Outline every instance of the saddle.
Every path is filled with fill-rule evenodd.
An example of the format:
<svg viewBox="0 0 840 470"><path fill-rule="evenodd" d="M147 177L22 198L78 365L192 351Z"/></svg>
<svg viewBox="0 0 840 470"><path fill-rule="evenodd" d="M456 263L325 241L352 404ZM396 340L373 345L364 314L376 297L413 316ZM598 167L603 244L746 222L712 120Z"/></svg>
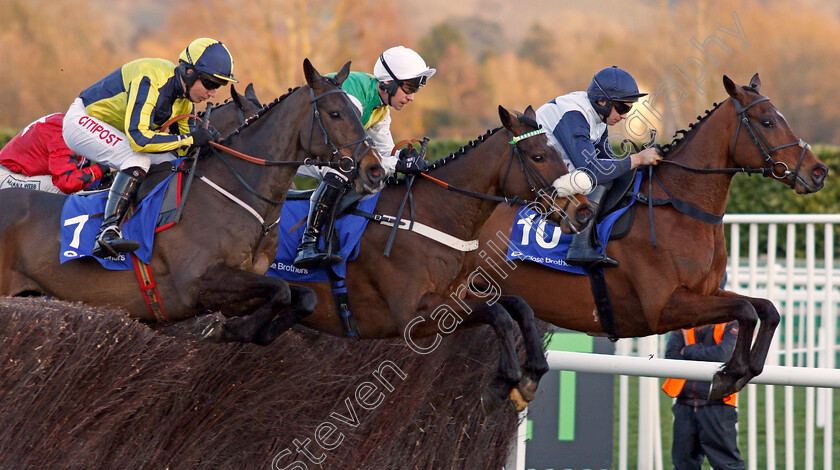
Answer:
<svg viewBox="0 0 840 470"><path fill-rule="evenodd" d="M327 268L327 272L340 323L347 337L360 339L358 325L352 310L352 306L349 293L344 278L336 273L333 269ZM349 188L337 203L335 209L335 215L324 228L325 249L329 252L336 252L340 251L339 231L335 229L336 222L341 216L351 214L364 196ZM315 189L311 190L290 190L286 196L286 201L309 201ZM305 222L305 218L292 227L293 232Z"/></svg>
<svg viewBox="0 0 840 470"><path fill-rule="evenodd" d="M633 186L638 170L635 170L624 174L615 180L605 196L596 222L600 223L610 214L629 205L633 202ZM618 240L626 237L629 233L634 221L634 211L628 210L621 216L616 221L610 234L609 240Z"/></svg>

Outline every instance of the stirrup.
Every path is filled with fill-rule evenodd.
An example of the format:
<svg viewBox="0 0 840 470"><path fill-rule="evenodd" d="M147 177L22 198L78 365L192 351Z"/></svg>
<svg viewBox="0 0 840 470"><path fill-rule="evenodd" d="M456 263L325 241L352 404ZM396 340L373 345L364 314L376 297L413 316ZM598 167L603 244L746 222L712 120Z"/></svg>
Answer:
<svg viewBox="0 0 840 470"><path fill-rule="evenodd" d="M293 263L293 267L301 269L311 269L321 267L327 267L342 262L343 258L336 254L331 254L324 252L317 251L302 258L302 251L299 251ZM317 247L312 249L317 250Z"/></svg>
<svg viewBox="0 0 840 470"><path fill-rule="evenodd" d="M605 254L602 254L593 249L590 253L591 256L568 258L568 253L565 262L570 265L581 266L589 268L597 268L602 267L606 268L613 267L617 267L621 264L616 260Z"/></svg>
<svg viewBox="0 0 840 470"><path fill-rule="evenodd" d="M123 238L120 230L115 226L109 226L104 229L101 234L97 236L95 245L92 251L92 255L101 258L105 258L109 257L116 258L122 253L129 253L135 251L140 248L140 243L136 241Z"/></svg>

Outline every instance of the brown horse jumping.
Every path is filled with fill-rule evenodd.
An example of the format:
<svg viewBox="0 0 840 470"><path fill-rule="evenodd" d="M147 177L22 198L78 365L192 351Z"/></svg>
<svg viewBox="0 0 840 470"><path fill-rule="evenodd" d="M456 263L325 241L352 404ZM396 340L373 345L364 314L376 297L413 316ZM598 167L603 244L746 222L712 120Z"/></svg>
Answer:
<svg viewBox="0 0 840 470"><path fill-rule="evenodd" d="M521 409L533 398L539 379L548 369L531 310L522 299L488 289L483 292L471 291L468 287L489 274L478 271L462 285L452 284L462 270L467 253L412 232L399 231L389 258L382 255L391 231L391 227L370 223L362 238L358 258L348 264L346 282L361 338L385 338L402 336L413 350L421 354L432 353L442 335L452 333L456 328L487 324L492 327L500 343L501 353L494 385L485 395L485 404L492 408L510 395ZM500 117L504 127L493 131L432 166L429 175L463 191L451 192L430 180L418 177L412 188L415 220L461 240L474 240L488 216L503 198L531 199L550 182L569 174L558 153L540 133L518 141L512 138L537 131L534 111L529 106L524 115L514 115L500 106ZM238 318L214 325L207 335L218 340L272 341L284 328L273 328L273 316ZM338 336L345 336L328 283L308 283L318 296L318 307L315 313L300 320L302 325ZM375 209L378 214L395 215L405 196L406 184L391 183L383 189ZM572 217L560 223L565 232L582 229L592 216L591 208L583 196L574 196L573 202L576 209ZM517 322L525 341L527 358L520 371L513 339L513 319ZM415 341L430 336L435 338L430 345L420 346ZM486 246L477 248L486 254L492 251ZM551 202L567 204L566 197Z"/></svg>
<svg viewBox="0 0 840 470"><path fill-rule="evenodd" d="M777 310L769 300L749 297L718 289L725 271L727 257L723 226L706 223L689 216L670 205L653 206L651 220L647 205L637 202L634 208L635 222L628 236L608 243L609 254L621 261L620 267L604 270L620 337L639 337L707 324L738 320L741 327L733 356L715 376L712 387L713 397L722 397L741 389L751 378L761 373L774 331L780 320ZM725 75L722 82L730 98L713 109L680 139L665 147L663 163L654 168L653 199L676 198L711 214L724 214L733 174L750 168L779 180L800 194L816 192L822 188L828 169L792 131L782 115L759 91L761 84L756 73L748 87L737 86ZM525 299L539 318L560 327L598 335L605 333L595 314L595 304L587 278L515 259L515 270L500 282L503 291L515 293ZM495 238L497 230L509 235L516 218L516 209L500 205L485 224L480 237L481 243ZM477 267L489 268L485 259L470 255L466 272ZM761 322L754 346L750 347L758 318ZM639 191L645 193L650 182L646 176ZM650 228L652 221L657 246L653 248ZM730 169L715 173L702 170Z"/></svg>
<svg viewBox="0 0 840 470"><path fill-rule="evenodd" d="M151 265L167 320L180 320L212 309L233 316L267 311L286 319L289 325L315 308L315 297L309 289L290 286L281 280L263 276L276 254L277 234L272 228L298 165L303 159L354 162L358 172L357 191L379 187L384 176L378 154L370 147L356 109L339 86L349 73L349 61L334 79L321 76L307 59L303 63L307 83L265 107L260 117L249 121L225 140L226 146L247 156L269 157L264 166L236 158L228 152L216 151L199 158L196 168L202 179L193 183L178 224L157 234ZM59 264L60 231L59 220L65 196L25 190L2 190L0 220L0 294L7 296L41 294L93 304L120 307L139 320L155 320L140 291L134 271L108 271L88 257ZM229 194L213 188L207 180Z"/></svg>

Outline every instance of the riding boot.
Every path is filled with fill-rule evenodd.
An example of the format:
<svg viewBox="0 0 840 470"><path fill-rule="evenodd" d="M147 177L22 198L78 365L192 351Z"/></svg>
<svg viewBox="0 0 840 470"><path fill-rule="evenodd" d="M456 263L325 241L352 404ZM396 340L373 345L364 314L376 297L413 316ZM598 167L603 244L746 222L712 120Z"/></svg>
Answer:
<svg viewBox="0 0 840 470"><path fill-rule="evenodd" d="M598 267L615 267L619 266L619 261L597 251L596 247L602 246L598 238L596 227L596 221L599 214L599 207L603 198L607 192L609 185L598 185L587 197L590 203L593 207L594 216L592 222L585 227L582 231L574 235L566 256L566 262L571 265L579 265L593 268Z"/></svg>
<svg viewBox="0 0 840 470"><path fill-rule="evenodd" d="M139 242L122 238L120 227L127 212L146 174L140 167L132 167L121 171L116 175L110 189L103 216L103 220L92 251L93 255L100 258L117 257L121 253L133 252L141 246Z"/></svg>
<svg viewBox="0 0 840 470"><path fill-rule="evenodd" d="M333 265L342 261L342 257L336 254L323 252L319 249L318 242L325 226L329 228L329 223L334 215L334 206L340 199L343 193L346 182L339 176L329 172L324 178L310 199L310 207L304 232L293 263L294 267L302 269Z"/></svg>

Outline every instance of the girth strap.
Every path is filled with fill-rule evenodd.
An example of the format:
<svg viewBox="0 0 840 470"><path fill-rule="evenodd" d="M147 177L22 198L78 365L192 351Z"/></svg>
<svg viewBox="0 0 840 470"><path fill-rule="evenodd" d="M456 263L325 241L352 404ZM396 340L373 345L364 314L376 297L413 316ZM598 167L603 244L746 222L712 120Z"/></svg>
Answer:
<svg viewBox="0 0 840 470"><path fill-rule="evenodd" d="M357 340L361 340L357 322L352 311L350 300L349 293L344 280L334 273L333 270L328 268L329 276L331 284L332 292L341 324L346 336Z"/></svg>
<svg viewBox="0 0 840 470"><path fill-rule="evenodd" d="M411 231L449 247L463 252L467 252L477 250L479 245L478 240L463 240L431 227L418 222L405 219L400 219L397 228ZM396 218L388 215L373 214L356 209L354 209L346 212L350 214L365 217L382 225L389 226L395 225Z"/></svg>

